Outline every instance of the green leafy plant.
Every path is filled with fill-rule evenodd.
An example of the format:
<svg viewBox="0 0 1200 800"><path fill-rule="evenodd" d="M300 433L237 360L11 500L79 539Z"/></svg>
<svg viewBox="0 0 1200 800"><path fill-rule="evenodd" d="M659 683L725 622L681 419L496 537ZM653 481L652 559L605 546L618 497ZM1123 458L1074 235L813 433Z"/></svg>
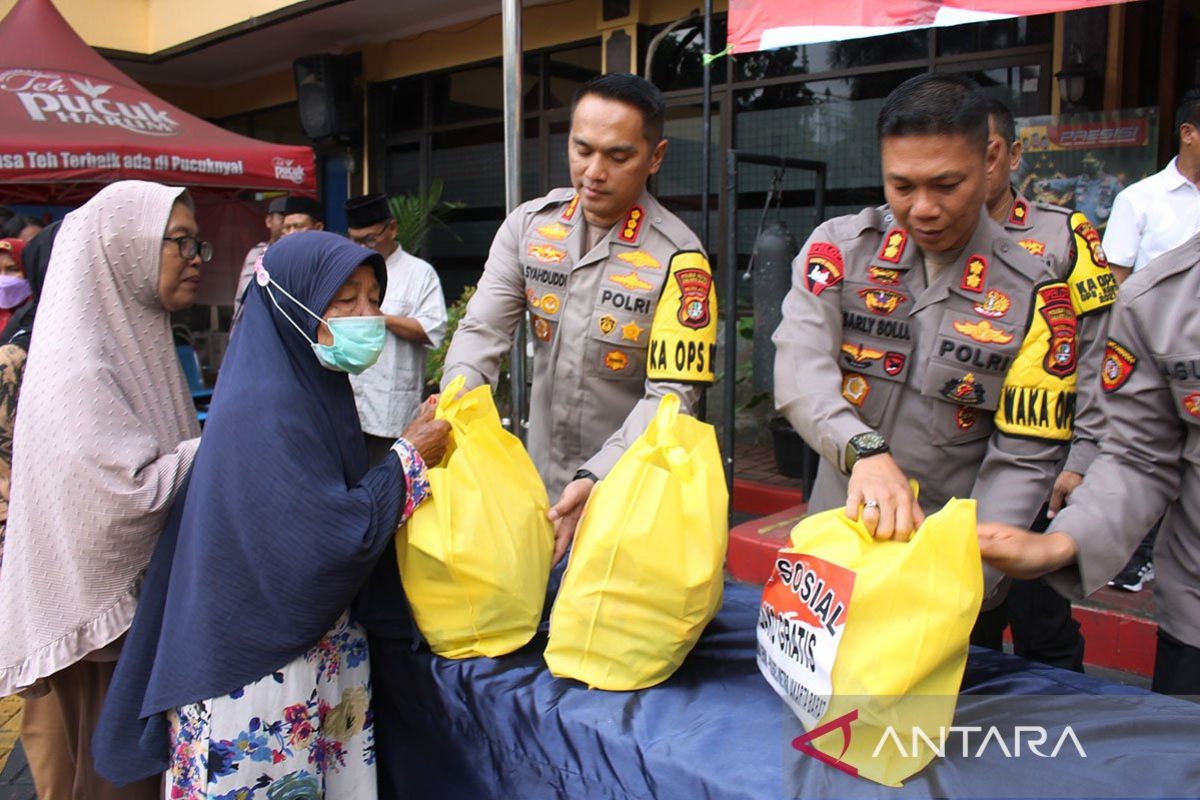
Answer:
<svg viewBox="0 0 1200 800"><path fill-rule="evenodd" d="M389 199L389 204L397 225L397 239L406 252L419 253L433 228L439 226L448 228L446 221L454 211L465 207L465 203L443 200L444 185L441 179L433 179L427 192L394 196Z"/></svg>

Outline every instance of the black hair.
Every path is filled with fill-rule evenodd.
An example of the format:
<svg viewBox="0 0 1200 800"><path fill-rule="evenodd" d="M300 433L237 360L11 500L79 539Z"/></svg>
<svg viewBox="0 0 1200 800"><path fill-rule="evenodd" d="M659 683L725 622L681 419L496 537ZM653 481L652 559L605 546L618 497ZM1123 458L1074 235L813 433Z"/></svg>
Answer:
<svg viewBox="0 0 1200 800"><path fill-rule="evenodd" d="M889 137L941 135L955 134L966 136L982 150L986 150L988 138L988 108L986 100L975 82L963 76L937 73L924 73L905 81L888 95L877 118L877 131L880 142Z"/></svg>
<svg viewBox="0 0 1200 800"><path fill-rule="evenodd" d="M1004 139L1006 147L1011 146L1016 140L1016 130L1014 117L1008 105L1002 101L994 98L988 98L987 107L990 122L994 122L997 133Z"/></svg>
<svg viewBox="0 0 1200 800"><path fill-rule="evenodd" d="M1190 124L1200 129L1200 91L1193 89L1184 94L1177 109L1175 123L1177 128L1185 124Z"/></svg>
<svg viewBox="0 0 1200 800"><path fill-rule="evenodd" d="M19 238L21 231L26 227L32 225L42 227L44 223L40 220L31 216L21 215L15 215L4 224L2 233L4 238Z"/></svg>
<svg viewBox="0 0 1200 800"><path fill-rule="evenodd" d="M656 146L662 137L666 111L666 102L660 90L651 82L639 76L627 73L610 73L595 77L586 82L576 93L571 103L571 113L572 117L579 101L589 95L594 95L628 104L638 109L642 113L645 137L652 147Z"/></svg>
<svg viewBox="0 0 1200 800"><path fill-rule="evenodd" d="M6 206L0 205L0 228L15 216L15 212Z"/></svg>

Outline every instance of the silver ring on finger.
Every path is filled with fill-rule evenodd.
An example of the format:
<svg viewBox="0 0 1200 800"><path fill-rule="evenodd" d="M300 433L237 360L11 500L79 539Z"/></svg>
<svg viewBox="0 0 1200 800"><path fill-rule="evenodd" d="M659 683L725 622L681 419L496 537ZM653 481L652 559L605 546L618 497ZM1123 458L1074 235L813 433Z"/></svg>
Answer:
<svg viewBox="0 0 1200 800"><path fill-rule="evenodd" d="M864 509L879 509L879 503L873 500L869 500L864 502Z"/></svg>

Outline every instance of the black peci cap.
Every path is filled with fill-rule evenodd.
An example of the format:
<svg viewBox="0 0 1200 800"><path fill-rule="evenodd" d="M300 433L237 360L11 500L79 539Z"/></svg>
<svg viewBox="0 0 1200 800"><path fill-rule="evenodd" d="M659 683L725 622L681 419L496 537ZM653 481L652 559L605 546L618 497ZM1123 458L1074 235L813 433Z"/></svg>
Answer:
<svg viewBox="0 0 1200 800"><path fill-rule="evenodd" d="M318 221L324 222L324 213L322 205L318 202L310 198L299 196L288 196L284 205L283 213L286 215L295 214L306 214Z"/></svg>
<svg viewBox="0 0 1200 800"><path fill-rule="evenodd" d="M392 215L387 196L382 193L375 193L351 198L346 202L345 209L349 228L364 228L390 220Z"/></svg>

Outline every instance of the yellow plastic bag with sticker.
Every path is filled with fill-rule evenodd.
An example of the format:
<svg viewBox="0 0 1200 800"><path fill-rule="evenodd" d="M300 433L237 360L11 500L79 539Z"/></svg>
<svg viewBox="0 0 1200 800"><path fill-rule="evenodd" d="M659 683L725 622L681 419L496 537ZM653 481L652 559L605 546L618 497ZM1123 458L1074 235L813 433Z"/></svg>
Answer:
<svg viewBox="0 0 1200 800"><path fill-rule="evenodd" d="M575 678L591 687L609 690L637 690L658 684L674 674L722 603L723 567L728 535L728 494L713 426L679 413L679 397L669 394L661 400L655 419L593 490L576 533L573 549L551 616L545 660L554 676Z"/></svg>
<svg viewBox="0 0 1200 800"><path fill-rule="evenodd" d="M520 440L502 427L489 387L482 386L457 397L466 382L460 376L442 393L435 416L451 424L450 444L442 463L427 470L432 494L397 533L396 547L400 574L416 623L434 652L447 658L496 657L517 650L532 638L541 619L553 551L553 528L547 517L549 503L545 486Z"/></svg>
<svg viewBox="0 0 1200 800"><path fill-rule="evenodd" d="M792 532L790 546L779 551L773 572L764 589L757 630L759 668L808 731L792 743L796 750L841 770L892 787L926 767L952 724L972 629L982 602L983 586L974 500L953 499L940 511L928 517L909 542L875 540L861 523L847 518L841 508L804 518Z"/></svg>

